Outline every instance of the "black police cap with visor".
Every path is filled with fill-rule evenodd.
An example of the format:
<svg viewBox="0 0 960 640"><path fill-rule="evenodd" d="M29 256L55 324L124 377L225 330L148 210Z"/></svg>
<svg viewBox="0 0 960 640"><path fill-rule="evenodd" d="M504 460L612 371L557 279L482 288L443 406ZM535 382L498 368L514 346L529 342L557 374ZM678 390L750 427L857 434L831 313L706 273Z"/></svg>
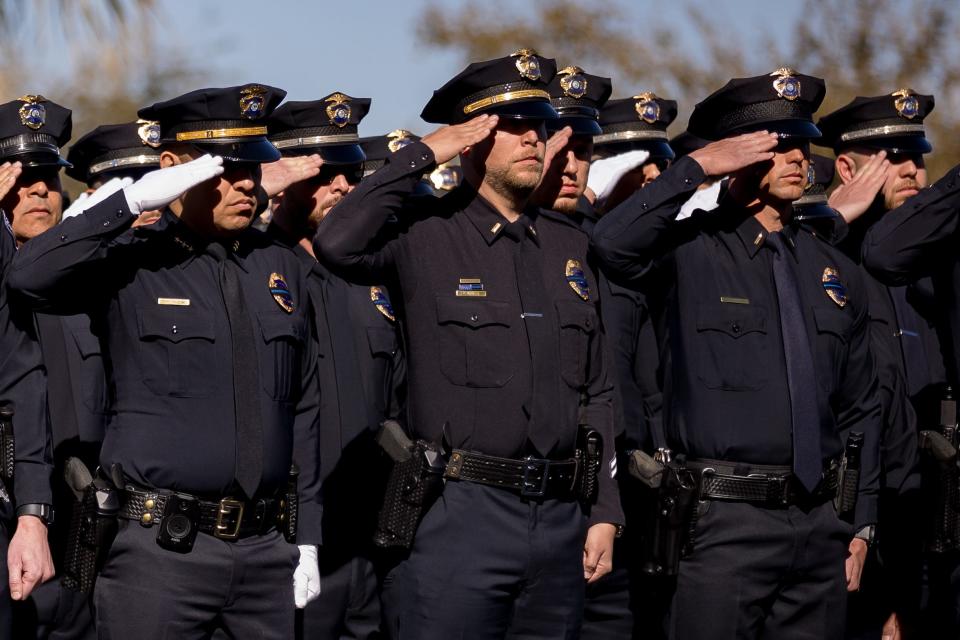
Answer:
<svg viewBox="0 0 960 640"><path fill-rule="evenodd" d="M917 94L910 89L904 88L887 95L870 97L856 97L851 102L820 119L818 126L823 134L816 144L834 149L838 153L847 148L858 147L887 151L896 154L926 154L933 150L925 135L923 120L934 109L934 96Z"/></svg>
<svg viewBox="0 0 960 640"><path fill-rule="evenodd" d="M746 78L735 78L696 105L688 124L688 131L693 135L712 141L756 131L765 130L776 133L784 140L797 139L806 140L820 137L820 130L814 125L813 116L825 97L825 84L822 79L798 73L790 68L783 67L769 74Z"/></svg>
<svg viewBox="0 0 960 640"><path fill-rule="evenodd" d="M156 122L141 120L122 124L102 125L87 133L71 145L67 158L73 166L65 170L68 176L91 187L97 180L105 180L115 177L130 177L137 179L147 172L158 168L160 163L160 125Z"/></svg>
<svg viewBox="0 0 960 640"><path fill-rule="evenodd" d="M161 146L181 144L191 145L206 153L221 156L226 162L256 164L277 161L281 155L267 138L267 119L287 93L282 89L259 84L248 84L234 87L201 89L142 109L137 114L142 119L159 122L161 134Z"/></svg>
<svg viewBox="0 0 960 640"><path fill-rule="evenodd" d="M668 142L667 128L677 117L677 101L662 99L651 92L645 92L629 98L611 100L601 109L599 122L602 130L600 134L594 137L595 153L602 156L609 156L635 150L645 150L649 152L651 160L674 160L675 154Z"/></svg>
<svg viewBox="0 0 960 640"><path fill-rule="evenodd" d="M370 110L371 100L366 98L353 98L339 91L318 100L310 101L293 101L285 103L274 112L268 122L271 141L284 156L319 154L326 165L356 165L364 162L365 155L359 143L358 124Z"/></svg>
<svg viewBox="0 0 960 640"><path fill-rule="evenodd" d="M442 124L458 124L483 114L493 114L503 118L547 121L557 118L557 113L551 104L548 86L556 74L556 64L554 60L541 57L532 49L522 49L508 56L487 61L473 63L435 92L420 115L426 122Z"/></svg>
<svg viewBox="0 0 960 640"><path fill-rule="evenodd" d="M612 86L610 79L585 73L579 66L568 66L558 72L548 86L550 101L559 116L557 119L547 121L548 129L555 131L570 126L574 135L585 135L594 136L602 132L598 122L601 108L611 96Z"/></svg>
<svg viewBox="0 0 960 640"><path fill-rule="evenodd" d="M0 105L0 161L21 162L24 167L69 167L70 163L62 157L60 150L70 139L72 131L72 111L39 95L29 94L7 103Z"/></svg>

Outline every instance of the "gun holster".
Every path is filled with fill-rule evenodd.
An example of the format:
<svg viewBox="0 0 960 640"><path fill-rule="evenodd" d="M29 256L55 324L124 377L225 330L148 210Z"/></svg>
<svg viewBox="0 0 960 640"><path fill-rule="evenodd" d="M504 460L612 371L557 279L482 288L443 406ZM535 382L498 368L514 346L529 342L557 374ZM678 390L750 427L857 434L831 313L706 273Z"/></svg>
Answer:
<svg viewBox="0 0 960 640"><path fill-rule="evenodd" d="M389 474L374 536L374 543L381 548L411 549L417 528L426 512L441 492L443 485L443 475L446 463L438 446L423 440L410 441L397 421L384 421L376 440L392 461L392 468Z"/></svg>
<svg viewBox="0 0 960 640"><path fill-rule="evenodd" d="M72 511L63 571L62 584L68 588L84 593L91 593L99 572L102 568L118 528L118 514L121 507L120 493L111 481L97 477L83 487L79 503ZM71 485L75 492L79 487ZM68 479L72 483L78 478ZM78 464L84 464L78 460L74 460ZM85 469L88 479L90 473Z"/></svg>

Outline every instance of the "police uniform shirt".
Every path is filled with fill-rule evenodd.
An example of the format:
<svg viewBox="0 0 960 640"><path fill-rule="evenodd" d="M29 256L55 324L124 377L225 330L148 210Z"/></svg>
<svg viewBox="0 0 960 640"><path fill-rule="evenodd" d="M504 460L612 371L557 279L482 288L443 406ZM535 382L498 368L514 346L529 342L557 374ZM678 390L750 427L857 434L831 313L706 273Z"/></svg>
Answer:
<svg viewBox="0 0 960 640"><path fill-rule="evenodd" d="M697 162L684 157L658 179L600 220L594 234L594 249L609 274L625 282L644 283L657 314L663 314L668 335L660 336L665 399L664 424L669 446L694 458L718 459L751 464L791 465L792 453L790 400L773 267L774 254L765 241L768 234L757 220L731 202L679 222L674 219L680 207L706 178ZM837 250L809 234L785 230L789 259L796 262L801 297L810 314L805 318L820 388L809 391L820 394L822 458L837 459L843 454L843 442L850 431L863 431L866 439L862 459L861 496L857 504L856 523L862 526L876 521L880 405L877 397L875 365L869 352L867 294L858 267ZM831 272L838 274L843 294L833 299L824 284Z"/></svg>
<svg viewBox="0 0 960 640"><path fill-rule="evenodd" d="M956 387L960 365L960 343L956 338L960 333L960 255L957 250L957 239L960 232L960 165L948 171L945 176L882 217L867 231L863 243L863 261L868 270L877 278L889 285L900 286L909 284L924 276L932 277L932 287L935 293L938 332L947 370L947 380Z"/></svg>
<svg viewBox="0 0 960 640"><path fill-rule="evenodd" d="M100 460L106 469L118 462L131 482L146 487L173 490L212 499L234 494L236 436L231 341L226 309L221 296L216 258L204 252L205 242L197 238L169 210L154 224L134 229L122 192L81 215L70 219L24 245L10 273L9 285L39 308L49 307L62 312L92 311L104 314L115 398ZM310 304L300 263L294 254L255 230L247 230L230 242L227 258L236 264L251 321L259 363L263 468L258 495L274 495L286 486L293 453L300 470L300 532L319 537L317 410L319 396ZM318 543L319 539L301 539L300 543Z"/></svg>
<svg viewBox="0 0 960 640"><path fill-rule="evenodd" d="M522 310L513 256L521 246L504 235L507 222L492 206L466 187L438 199L428 197L403 204L422 174L435 163L428 146L417 141L391 155L386 166L360 184L322 224L314 243L321 260L350 280L387 281L395 295L392 303L401 321L408 365L408 424L414 435L446 446L514 459L529 455L560 458L573 454L578 423L588 424L602 433L605 459L612 457L611 377L602 356L604 349L597 311L597 281L587 262L587 236L562 214L528 210L524 241L533 242L542 253L545 309ZM558 417L552 451L534 451L528 446L532 363L522 313L543 314L529 320L552 322L559 327L559 368L551 379L538 381ZM616 487L606 469L601 472L601 495L591 514L592 522L622 522ZM392 241L376 237L393 214L404 228ZM571 283L567 274L582 272L582 282ZM581 393L590 399L581 409Z"/></svg>

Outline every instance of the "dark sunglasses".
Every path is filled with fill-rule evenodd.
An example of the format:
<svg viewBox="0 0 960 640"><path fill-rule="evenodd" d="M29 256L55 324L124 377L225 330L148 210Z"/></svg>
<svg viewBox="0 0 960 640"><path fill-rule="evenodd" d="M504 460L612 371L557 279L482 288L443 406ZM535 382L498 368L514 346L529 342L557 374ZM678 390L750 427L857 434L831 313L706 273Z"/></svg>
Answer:
<svg viewBox="0 0 960 640"><path fill-rule="evenodd" d="M321 166L320 171L315 180L322 184L330 184L338 175L343 175L349 185L357 185L363 177L364 171L363 163L354 163L356 164L338 165L331 165L325 164Z"/></svg>

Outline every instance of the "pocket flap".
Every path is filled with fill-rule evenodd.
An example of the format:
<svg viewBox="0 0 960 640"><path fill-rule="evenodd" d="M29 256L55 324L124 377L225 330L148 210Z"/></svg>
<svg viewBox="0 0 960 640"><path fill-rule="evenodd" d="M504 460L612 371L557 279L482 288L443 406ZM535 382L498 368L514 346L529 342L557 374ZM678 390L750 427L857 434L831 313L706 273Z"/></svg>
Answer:
<svg viewBox="0 0 960 640"><path fill-rule="evenodd" d="M597 312L592 304L573 301L556 301L556 305L560 326L565 328L569 327L576 328L588 333L592 333L595 329L597 325Z"/></svg>
<svg viewBox="0 0 960 640"><path fill-rule="evenodd" d="M175 342L187 339L200 338L215 341L215 331L212 316L190 307L183 308L173 308L141 309L139 313L140 331L140 339L162 339Z"/></svg>
<svg viewBox="0 0 960 640"><path fill-rule="evenodd" d="M94 336L91 332L78 329L71 328L70 331L76 343L81 356L85 359L93 355L100 355L102 351L100 341L98 337Z"/></svg>
<svg viewBox="0 0 960 640"><path fill-rule="evenodd" d="M283 338L288 338L302 342L303 340L302 332L299 324L295 323L291 317L277 314L259 313L258 317L263 338L266 343L275 340Z"/></svg>
<svg viewBox="0 0 960 640"><path fill-rule="evenodd" d="M698 306L697 327L698 331L712 330L724 333L735 339L752 332L767 333L767 313L765 308L749 305L745 305L702 303Z"/></svg>
<svg viewBox="0 0 960 640"><path fill-rule="evenodd" d="M849 340L851 330L852 322L851 318L845 313L837 309L814 307L814 316L817 328L819 332L833 333L845 341Z"/></svg>
<svg viewBox="0 0 960 640"><path fill-rule="evenodd" d="M487 300L461 299L446 297L437 297L437 315L439 324L457 324L473 328L494 325L510 326L511 322L510 313L510 304L503 302L498 302Z"/></svg>
<svg viewBox="0 0 960 640"><path fill-rule="evenodd" d="M396 333L391 329L376 327L368 327L366 330L369 344L372 355L384 354L389 355L393 355L397 349Z"/></svg>

